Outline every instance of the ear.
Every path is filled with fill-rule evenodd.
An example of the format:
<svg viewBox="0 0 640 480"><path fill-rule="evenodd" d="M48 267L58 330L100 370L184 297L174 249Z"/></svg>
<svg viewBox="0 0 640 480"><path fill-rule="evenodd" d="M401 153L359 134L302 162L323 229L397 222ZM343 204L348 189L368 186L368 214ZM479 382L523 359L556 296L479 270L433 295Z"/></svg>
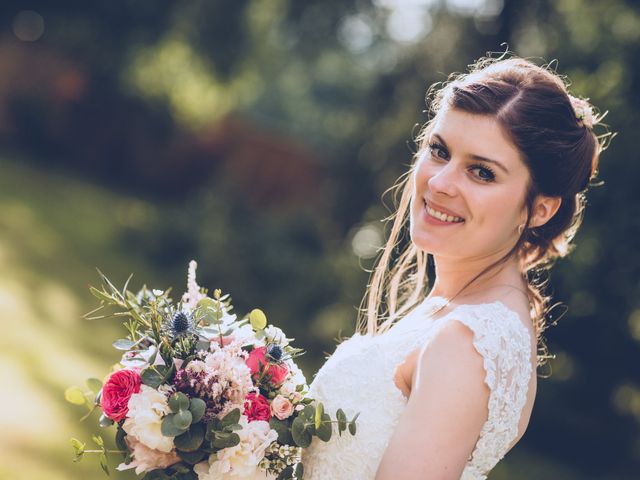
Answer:
<svg viewBox="0 0 640 480"><path fill-rule="evenodd" d="M538 227L547 223L555 214L559 208L562 202L562 197L551 197L542 195L538 195L534 202L531 215L530 227Z"/></svg>

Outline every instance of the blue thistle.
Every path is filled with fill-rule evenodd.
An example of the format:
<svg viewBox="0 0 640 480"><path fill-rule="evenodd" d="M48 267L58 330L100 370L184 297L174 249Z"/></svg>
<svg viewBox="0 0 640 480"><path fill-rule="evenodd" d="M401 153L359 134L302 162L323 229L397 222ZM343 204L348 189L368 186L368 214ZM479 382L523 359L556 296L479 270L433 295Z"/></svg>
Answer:
<svg viewBox="0 0 640 480"><path fill-rule="evenodd" d="M163 327L163 331L169 336L172 341L182 337L189 337L194 334L195 326L191 315L186 312L179 311L174 313L171 317L165 320Z"/></svg>
<svg viewBox="0 0 640 480"><path fill-rule="evenodd" d="M280 362L281 361L284 354L282 347L277 344L270 344L267 348L266 352L268 356L276 362Z"/></svg>

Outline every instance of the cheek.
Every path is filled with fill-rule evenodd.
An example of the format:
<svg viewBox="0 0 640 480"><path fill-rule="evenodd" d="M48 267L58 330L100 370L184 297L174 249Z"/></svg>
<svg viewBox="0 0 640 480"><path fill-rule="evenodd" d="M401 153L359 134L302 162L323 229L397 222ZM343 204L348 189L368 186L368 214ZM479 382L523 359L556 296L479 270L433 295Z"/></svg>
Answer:
<svg viewBox="0 0 640 480"><path fill-rule="evenodd" d="M482 207L475 210L474 217L477 225L482 228L486 235L495 238L503 238L511 235L513 230L517 224L517 212L515 208L517 201L517 196L503 192L499 195L493 195L487 196L480 193L478 195L477 201L470 203Z"/></svg>

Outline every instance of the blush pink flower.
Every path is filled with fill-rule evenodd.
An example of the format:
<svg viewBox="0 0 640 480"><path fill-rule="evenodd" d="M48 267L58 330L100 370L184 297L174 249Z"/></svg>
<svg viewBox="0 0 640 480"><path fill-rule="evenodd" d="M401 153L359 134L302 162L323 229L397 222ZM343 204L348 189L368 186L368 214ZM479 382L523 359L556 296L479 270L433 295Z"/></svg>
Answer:
<svg viewBox="0 0 640 480"><path fill-rule="evenodd" d="M258 393L252 392L247 395L244 405L244 413L250 422L255 421L269 421L271 417L271 409L266 398Z"/></svg>
<svg viewBox="0 0 640 480"><path fill-rule="evenodd" d="M290 400L285 397L281 395L277 395L273 400L271 404L271 410L273 414L280 420L284 420L292 415L294 411L294 406Z"/></svg>
<svg viewBox="0 0 640 480"><path fill-rule="evenodd" d="M132 369L123 369L113 373L103 386L100 404L105 416L117 422L123 420L126 416L128 412L128 402L132 395L140 392L141 384L141 378L139 373Z"/></svg>
<svg viewBox="0 0 640 480"><path fill-rule="evenodd" d="M246 361L247 366L250 368L251 374L254 381L258 381L261 375L268 375L270 378L270 383L276 386L282 385L289 373L289 369L286 363L274 363L267 360L266 355L267 347L261 347L253 348Z"/></svg>

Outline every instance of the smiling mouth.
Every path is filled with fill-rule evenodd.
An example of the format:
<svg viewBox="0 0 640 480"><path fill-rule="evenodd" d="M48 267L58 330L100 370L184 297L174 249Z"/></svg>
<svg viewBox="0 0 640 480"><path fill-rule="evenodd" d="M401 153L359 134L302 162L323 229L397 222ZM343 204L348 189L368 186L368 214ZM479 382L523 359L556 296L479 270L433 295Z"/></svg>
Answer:
<svg viewBox="0 0 640 480"><path fill-rule="evenodd" d="M428 205L423 200L423 203L428 214L432 217L444 222L451 223L462 223L465 221L462 217L452 216L434 209Z"/></svg>

